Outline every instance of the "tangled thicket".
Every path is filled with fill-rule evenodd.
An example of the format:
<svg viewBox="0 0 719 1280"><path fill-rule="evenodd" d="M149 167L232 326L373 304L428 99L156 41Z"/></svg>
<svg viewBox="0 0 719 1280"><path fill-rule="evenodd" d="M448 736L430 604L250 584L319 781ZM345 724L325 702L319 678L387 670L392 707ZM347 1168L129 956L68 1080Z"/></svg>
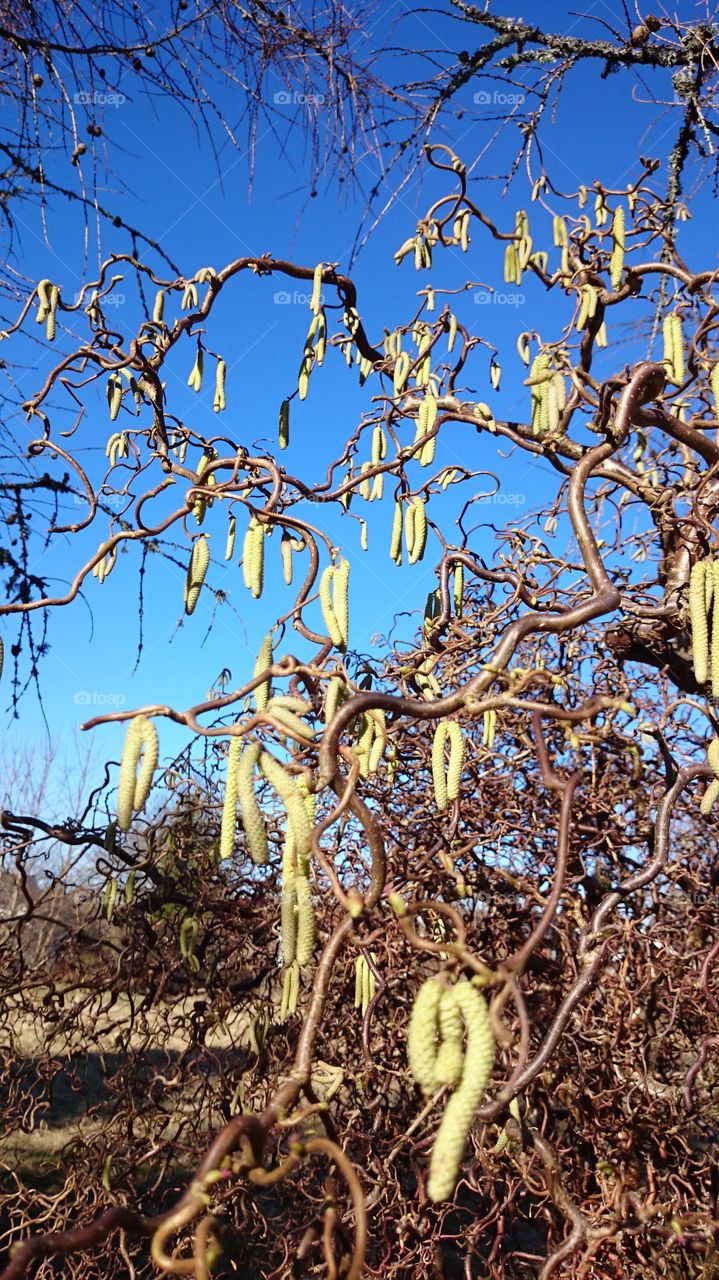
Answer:
<svg viewBox="0 0 719 1280"><path fill-rule="evenodd" d="M428 155L447 187L396 257L423 272L417 313L381 342L365 330L356 286L328 264L301 266L266 256L168 281L142 261L112 257L72 308L44 281L17 322L52 317L67 352L26 409L39 428L29 454L69 473L87 504L71 533L102 526L101 542L61 596L16 583L16 597L2 606L6 630L74 600L92 575L111 582L118 551L135 543L161 551L170 530L186 540L186 614L213 588L205 533L242 558L246 587L258 597L266 574L292 571L300 584L246 683L182 710L151 705L88 722L146 717L160 732L168 715L196 737L157 777L149 799L126 783L122 832L115 823L114 770L82 816L62 826L6 810L2 941L3 1165L2 1227L9 1280L24 1274L196 1274L458 1277L713 1275L717 1273L716 844L713 819L699 814L717 722L708 685L697 682L688 607L691 566L715 553L718 478L715 272L688 268L674 228L683 211L654 192L649 164L630 187L556 194L547 173L534 174L535 205L496 227L468 195L462 162L442 147ZM232 427L232 386L212 323L215 303L246 272L311 282L310 328L298 374L301 401L339 346L373 394L370 409L317 484L289 474L271 452L250 453ZM452 1199L429 1202L428 1154L449 1096L443 1089L423 1100L407 1069L406 1030L417 989L434 973L473 979L488 1000L497 1049L490 1085L473 1123ZM526 421L502 421L462 390L484 349L496 383L500 359L487 334L472 335L441 292L442 255L452 245L473 253L498 241L509 285L530 274L565 302L564 316L519 335L518 355L528 368ZM375 657L354 652L344 597L347 562L316 516L330 502L355 535L358 508L368 523L383 490L397 504L392 556L436 561L437 581L416 634ZM465 431L547 460L557 476L551 502L497 530L493 559L480 556L466 505L453 528L433 514L456 491L465 504L487 486L465 465L435 465L435 447ZM107 393L110 421L105 474L88 475L53 427L54 403L64 392L90 400L98 383ZM215 400L218 433L206 437L174 414L162 371L182 356L196 391ZM147 316L129 345L106 324L102 302L115 272L130 269L141 283ZM613 345L624 305L665 333L661 358L627 364ZM280 923L287 883L307 875L315 911L311 962ZM438 725L459 724L464 748L459 786L432 742ZM232 857L226 858L224 784L240 755ZM52 1135L70 1115L70 1137L42 1162L32 1158L34 1135ZM68 847L63 873L41 885L47 841ZM362 955L373 979L354 1008L356 964ZM70 333L85 310L91 335L73 348ZM327 299L342 303L343 327L334 334ZM598 345L613 372L594 376ZM258 829L267 836L268 861L257 856ZM279 412L283 434L296 405ZM314 796L310 844L302 844Z"/></svg>

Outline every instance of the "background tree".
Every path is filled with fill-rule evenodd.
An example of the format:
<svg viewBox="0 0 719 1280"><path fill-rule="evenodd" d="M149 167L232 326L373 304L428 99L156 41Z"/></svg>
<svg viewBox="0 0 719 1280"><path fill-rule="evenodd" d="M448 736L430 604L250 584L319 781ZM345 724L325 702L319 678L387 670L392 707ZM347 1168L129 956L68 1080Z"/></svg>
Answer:
<svg viewBox="0 0 719 1280"><path fill-rule="evenodd" d="M85 729L130 722L122 766L80 821L56 824L52 836L92 853L97 873L94 925L102 934L88 973L78 931L69 930L64 969L17 974L19 921L8 921L3 980L8 1125L34 1131L43 1112L63 1127L61 1155L42 1170L12 1148L13 1182L5 1202L8 1280L58 1258L70 1274L218 1273L431 1276L709 1276L717 1269L715 825L719 618L715 550L718 387L713 267L701 260L654 160L613 188L593 179L559 195L543 166L531 164L525 206L496 220L476 200L461 156L436 145L426 155L433 196L396 256L401 273L417 267L419 288L403 324L375 329L360 285L327 262L304 264L262 255L175 277L136 257L137 327L126 337L107 323L103 301L122 256L107 259L74 307L88 325L27 406L39 429L30 450L51 470L67 469L86 504L68 534L76 558L69 589L6 602L6 624L75 603L94 575L108 594L121 575L120 554L183 547L186 626L201 626L228 594L212 583L224 556L241 567L248 600L271 590L274 622L253 670L177 707L158 702L91 716ZM267 278L304 282L310 299L296 394L272 408L280 447L251 450L227 371L226 297L253 296ZM431 559L436 577L420 618L365 653L352 647L359 555L383 538L399 575ZM290 471L281 450L310 420L301 412L339 351L367 387L367 412L325 442L334 455L319 477ZM506 293L527 290L533 322L499 351L490 322L470 324L461 300L480 254ZM57 437L62 397L108 414L103 465L89 472L76 458L83 435ZM4 812L8 864L19 877L43 819ZM541 459L554 482L534 511L516 503L517 459ZM525 414L503 417L469 388L506 379L524 388ZM46 282L31 293L9 341L40 307L46 324L71 310ZM158 773L147 766L172 723L195 738ZM626 348L622 317L648 333L660 313L660 352ZM179 377L215 410L210 421L175 410ZM491 1072L483 1093L475 1091L480 1060Z"/></svg>

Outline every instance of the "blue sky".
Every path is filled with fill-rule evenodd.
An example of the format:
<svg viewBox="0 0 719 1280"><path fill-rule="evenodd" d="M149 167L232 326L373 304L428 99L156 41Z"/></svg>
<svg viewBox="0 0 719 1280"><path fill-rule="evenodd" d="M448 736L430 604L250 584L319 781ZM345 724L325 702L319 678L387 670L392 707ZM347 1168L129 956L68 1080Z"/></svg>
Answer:
<svg viewBox="0 0 719 1280"><path fill-rule="evenodd" d="M319 260L337 262L346 271L364 212L362 191L341 192L333 180L320 180L317 197L308 199L309 158L305 139L280 104L277 132L260 124L252 185L247 151L224 142L219 148L220 175L210 150L178 107L132 96L128 85L123 101L105 107L116 175L105 199L161 243L188 276L202 266L220 267L239 256L268 252L311 267ZM229 594L231 607L218 610L211 633L212 597L204 591L197 612L179 627L187 546L177 534L179 567L150 556L144 581L144 652L136 670L138 550L125 554L103 588L90 579L82 599L54 613L40 676L45 709L53 736L67 736L87 715L159 701L181 709L202 699L223 667L230 667L235 685L249 674L262 636L292 595L280 582L278 537L268 545L271 589L256 603L242 585L238 549L230 566L222 560L228 518L216 505L204 524L217 560L209 580ZM235 282L221 299L207 341L228 363L228 409L221 425L247 444L276 441L279 402L293 391L309 318L308 289L278 278L247 277ZM569 191L598 177L611 187L635 178L637 153L665 156L679 126L679 110L631 100L629 78L601 81L596 67L570 78L555 120L542 136L545 161L558 185ZM479 352L467 373L467 386L499 416L525 417L528 394L514 344L520 330L535 328L554 338L563 307L526 277L521 290L512 290L502 282L502 251L477 227L467 256L453 250L436 257L432 283L454 289L469 279L476 285L456 305L461 319L500 350L504 381L498 394L490 390L487 352ZM389 489L382 504L354 503L352 510L369 519L369 553L359 549L359 524L315 505L311 515L340 542L351 563L351 646L367 652L376 633L387 633L397 611L420 610L435 581L432 543L422 564L397 571L387 554L393 505ZM507 94L518 87L491 80L470 84L461 94L462 119L445 118L434 139L451 143L472 170L471 195L507 231L519 206L527 207L537 247L551 248L550 217L529 201L527 176L520 172L503 200L501 178L515 149L516 124L497 133ZM422 166L400 194L352 266L363 321L374 339L408 318L427 273L415 273L409 258L398 269L391 257L433 197L446 189ZM318 479L371 404L373 380L362 389L338 352L330 352L303 405L292 402L292 443L281 464L309 482ZM49 203L45 244L38 211L27 204L19 208L15 264L31 278L51 277L69 298L97 266L92 250L85 268L82 225L75 208ZM455 426L438 447L436 466L458 462L496 470L509 501L477 508L476 522L501 524L539 503L554 483L546 463L497 455L508 450L488 435ZM483 31L398 5L385 11L369 39L386 34L400 16L393 38L407 46L473 51ZM166 372L173 411L185 419L217 430L209 388L197 396L185 385L194 354L190 344ZM100 520L80 538L62 536L38 556L37 570L66 583L105 534ZM97 474L111 427L102 397L89 396L87 416L73 443L89 475ZM713 193L703 189L685 234L688 262L715 265ZM571 17L567 4L495 4L492 11L540 20L558 30L601 34L601 29ZM19 378L23 396L35 391L70 338L63 335L50 355L34 342L18 340L11 354L26 365ZM45 733L40 708L31 692L23 700L20 722L4 715L9 743L39 740ZM130 272L116 287L113 320L128 335L142 321ZM607 373L641 352L629 334L602 358ZM159 724L163 754L185 745L185 732ZM118 756L122 734L117 728L100 729L103 754ZM441 509L446 532L469 491L447 497ZM127 235L105 229L104 250L128 251ZM408 74L407 65L387 55L381 68L389 79ZM377 181L377 162L369 157L359 168L365 190ZM594 4L592 14L621 24L619 5ZM471 544L478 552L492 547L490 532L478 530ZM653 90L671 93L668 76L645 81ZM238 113L229 95L218 103L232 123ZM22 438L34 431L19 419L9 424ZM303 652L291 633L280 649ZM1 633L12 642L15 622L4 620ZM53 416L55 428L68 427L70 417ZM380 183L379 211L391 187ZM635 79L635 97L650 96ZM413 628L406 618L399 626L406 637ZM684 17L695 17L695 5L686 3Z"/></svg>

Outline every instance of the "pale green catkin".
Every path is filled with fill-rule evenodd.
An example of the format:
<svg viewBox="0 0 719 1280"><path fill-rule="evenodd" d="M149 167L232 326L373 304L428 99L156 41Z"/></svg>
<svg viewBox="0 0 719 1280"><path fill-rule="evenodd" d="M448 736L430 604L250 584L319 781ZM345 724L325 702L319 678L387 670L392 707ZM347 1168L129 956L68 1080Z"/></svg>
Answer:
<svg viewBox="0 0 719 1280"><path fill-rule="evenodd" d="M391 538L390 555L391 559L397 564L401 564L402 546L402 540L403 520L402 505L400 501L396 501L395 505Z"/></svg>
<svg viewBox="0 0 719 1280"><path fill-rule="evenodd" d="M410 552L408 544L408 562L412 565L423 558L427 539L427 521L425 503L421 497L417 496L413 501L414 517L412 531L412 548Z"/></svg>
<svg viewBox="0 0 719 1280"><path fill-rule="evenodd" d="M257 743L252 743L246 747L240 759L237 771L237 785L241 819L251 857L255 864L262 865L266 863L268 858L267 836L263 816L257 800L254 784L254 770L261 753L261 746Z"/></svg>
<svg viewBox="0 0 719 1280"><path fill-rule="evenodd" d="M216 382L213 409L215 413L222 411L226 408L226 395L225 391L226 375L226 362L220 358L217 363L216 372Z"/></svg>
<svg viewBox="0 0 719 1280"><path fill-rule="evenodd" d="M133 810L142 810L148 797L159 754L159 745L157 731L153 723L145 717L138 717L133 720L128 728L123 749L118 786L118 825L121 831L127 831L131 823ZM137 775L137 767L142 754L142 760L139 777Z"/></svg>
<svg viewBox="0 0 719 1280"><path fill-rule="evenodd" d="M705 581L706 563L702 560L692 566L690 577L689 600L692 637L692 654L695 678L700 685L707 681L709 656L708 633L708 625L705 600Z"/></svg>
<svg viewBox="0 0 719 1280"><path fill-rule="evenodd" d="M272 635L268 633L260 648L254 669L255 676L263 672L272 664L273 656ZM271 695L271 683L268 679L254 689L255 706L258 712L265 711Z"/></svg>
<svg viewBox="0 0 719 1280"><path fill-rule="evenodd" d="M279 422L279 440L280 448L284 449L288 447L290 436L290 405L289 400L283 400L280 407Z"/></svg>
<svg viewBox="0 0 719 1280"><path fill-rule="evenodd" d="M438 1049L437 1043L439 1006L443 988L442 980L437 977L427 979L417 993L412 1010L408 1029L407 1044L408 1060L412 1076L425 1093L432 1093L435 1087L435 1068Z"/></svg>
<svg viewBox="0 0 719 1280"><path fill-rule="evenodd" d="M310 886L308 876L298 875L295 881L297 910L297 941L296 958L301 966L309 964L312 958L315 934L315 919Z"/></svg>
<svg viewBox="0 0 719 1280"><path fill-rule="evenodd" d="M228 530L225 554L225 560L228 561L232 559L234 553L234 549L236 532L236 517L234 514L229 516Z"/></svg>
<svg viewBox="0 0 719 1280"><path fill-rule="evenodd" d="M431 1154L427 1190L429 1199L436 1202L450 1198L453 1194L468 1133L489 1081L495 1057L495 1039L487 1006L481 994L465 979L461 979L454 988L455 1000L463 1018L467 1039L464 1069L459 1087L448 1102Z"/></svg>
<svg viewBox="0 0 719 1280"><path fill-rule="evenodd" d="M142 757L134 794L133 806L136 812L142 811L149 795L155 770L157 766L159 754L159 742L157 730L153 722L145 717L139 717L139 722L142 727Z"/></svg>
<svg viewBox="0 0 719 1280"><path fill-rule="evenodd" d="M275 758L267 752L262 752L260 756L260 767L263 774L280 796L284 803L292 829L298 856L304 855L309 851L311 843L311 829L308 815L303 796L295 780Z"/></svg>
<svg viewBox="0 0 719 1280"><path fill-rule="evenodd" d="M336 570L334 566L328 566L324 571L320 580L319 593L323 619L328 634L332 642L337 648L342 649L344 642L344 635L335 612L332 595L332 587Z"/></svg>
<svg viewBox="0 0 719 1280"><path fill-rule="evenodd" d="M440 1043L435 1066L435 1087L444 1086L456 1086L461 1079L464 1062L463 1035L464 1027L461 1014L456 1001L454 987L449 987L442 991L439 1007L439 1029Z"/></svg>
<svg viewBox="0 0 719 1280"><path fill-rule="evenodd" d="M448 734L448 724L442 720L437 726L433 739L432 756L432 770L436 807L441 811L447 807L448 800L447 787L447 779L444 758L444 749Z"/></svg>
<svg viewBox="0 0 719 1280"><path fill-rule="evenodd" d="M713 584L713 597L711 647L711 670L712 696L719 699L719 559L715 559L711 565L707 567L706 576L707 581L711 580Z"/></svg>
<svg viewBox="0 0 719 1280"><path fill-rule="evenodd" d="M342 677L338 676L332 676L329 681L325 698L324 710L323 712L325 723L329 723L337 710L346 697L347 692L347 688Z"/></svg>
<svg viewBox="0 0 719 1280"><path fill-rule="evenodd" d="M283 872L283 879L281 891L281 942L282 962L286 965L291 964L296 956L298 924L297 919L297 882L295 874Z"/></svg>
<svg viewBox="0 0 719 1280"><path fill-rule="evenodd" d="M185 612L188 617L194 612L207 571L210 559L209 543L206 535L202 534L194 543L188 567L185 590Z"/></svg>
<svg viewBox="0 0 719 1280"><path fill-rule="evenodd" d="M616 290L620 287L624 263L625 241L625 219L624 208L620 205L615 212L612 224L612 234L613 244L610 261L610 275L612 288Z"/></svg>
<svg viewBox="0 0 719 1280"><path fill-rule="evenodd" d="M462 563L458 563L455 568L453 584L453 595L455 612L458 618L462 616L464 599L464 567Z"/></svg>
<svg viewBox="0 0 719 1280"><path fill-rule="evenodd" d="M460 791L461 777L464 759L464 741L459 723L453 721L448 723L447 727L450 746L450 754L447 775L447 800L452 801L458 798Z"/></svg>
<svg viewBox="0 0 719 1280"><path fill-rule="evenodd" d="M225 794L222 817L220 844L220 861L232 856L234 849L238 793L237 778L237 773L243 745L241 738L234 736L231 740L227 758L227 772Z"/></svg>
<svg viewBox="0 0 719 1280"><path fill-rule="evenodd" d="M334 612L342 638L341 649L346 650L348 642L349 606L348 588L350 565L347 559L342 559L336 569L333 581L333 602Z"/></svg>
<svg viewBox="0 0 719 1280"><path fill-rule="evenodd" d="M291 535L286 531L284 531L281 538L281 554L283 569L283 577L286 585L291 585L293 578L292 552L293 552Z"/></svg>
<svg viewBox="0 0 719 1280"><path fill-rule="evenodd" d="M367 960L363 957L364 961L362 975L361 1011L364 1016L371 1001L374 997L376 992L376 980L373 972ZM371 952L373 961L375 960L374 954Z"/></svg>

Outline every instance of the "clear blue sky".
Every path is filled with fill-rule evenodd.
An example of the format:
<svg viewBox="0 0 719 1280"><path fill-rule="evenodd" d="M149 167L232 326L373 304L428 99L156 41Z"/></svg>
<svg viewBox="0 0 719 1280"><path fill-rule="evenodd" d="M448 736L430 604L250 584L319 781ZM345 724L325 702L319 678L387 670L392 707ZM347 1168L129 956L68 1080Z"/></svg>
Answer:
<svg viewBox="0 0 719 1280"><path fill-rule="evenodd" d="M218 268L240 255L268 253L310 266L323 259L347 268L365 205L361 191L340 192L332 180L320 182L317 198L308 199L309 158L305 141L286 116L285 133L260 124L252 188L246 150L220 145L220 175L210 149L179 108L161 101L126 100L107 110L114 166L124 188L107 199L158 241L189 276L206 264ZM184 569L150 557L145 578L144 654L136 671L138 550L131 549L102 588L90 579L81 598L50 617L50 652L41 665L42 694L53 735L65 736L90 713L158 701L182 708L202 699L223 667L230 667L235 685L248 676L264 631L292 597L280 581L278 536L267 547L270 586L258 604L246 592L237 562L223 563L227 516L217 505L204 522L217 560L210 581L229 593L231 607L219 610L210 635L211 595L204 592L195 615L182 623ZM283 279L244 277L224 293L207 344L221 352L228 364L228 409L220 422L213 414L210 388L197 397L185 386L192 359L190 343L166 372L171 407L187 421L233 430L247 445L276 441L279 401L293 391L309 316L305 289ZM598 178L612 187L634 178L637 153L664 156L674 140L680 112L631 100L629 78L600 83L598 67L570 79L555 122L543 135L544 157L556 183L568 190ZM435 585L433 545L421 565L397 571L387 555L393 501L388 492L380 508L355 501L352 510L370 519L369 554L359 552L359 525L316 506L311 514L340 540L351 563L351 646L366 651L375 632L387 632L397 610L422 609L427 591ZM551 248L551 222L529 199L526 175L520 172L504 202L500 179L515 148L516 126L509 124L489 147L504 110L503 102L474 101L475 93L501 94L517 86L475 81L461 94L462 120L446 119L434 138L450 142L472 170L471 195L508 230L517 207L528 207L537 247ZM408 260L398 269L391 257L440 186L422 167L406 186L353 265L361 314L374 340L409 316L416 291L428 282ZM499 347L505 376L499 393L490 390L487 356L479 353L467 376L468 386L500 416L526 417L527 390L514 343L520 330L536 328L551 337L561 310L526 276L518 300L478 302L476 287L456 307L464 322ZM303 405L293 402L292 442L281 463L312 483L350 435L376 389L371 380L362 390L338 352L330 352ZM50 202L45 243L37 209L27 204L16 210L21 234L16 246L16 264L34 280L48 275L70 298L95 268L96 258L83 262L82 227L76 210ZM502 444L458 426L439 447L436 466L456 461L497 470L504 491L516 502L477 508L477 521L500 523L542 501L548 464L497 457ZM384 11L370 42L403 16L393 38L407 46L472 51L484 34L447 15L440 20L398 5ZM469 254L437 254L433 283L456 288L468 278L504 294L501 250L477 227ZM85 535L57 539L38 557L37 570L65 584L105 535L102 520ZM76 439L82 464L97 476L111 429L104 401L96 398ZM569 6L547 0L540 6L526 1L492 8L566 31L601 34L601 28L571 16ZM713 195L704 190L687 234L687 259L715 265ZM19 342L22 393L28 396L41 384L56 354ZM37 700L27 694L19 723L5 713L9 743L38 739L45 733ZM134 332L141 320L130 272L117 286L113 318L122 334ZM185 734L159 724L163 754L184 745ZM117 758L122 734L102 728L102 753ZM127 251L128 236L105 228L104 250ZM377 163L369 157L359 170L366 190L377 180ZM618 5L593 4L592 14L619 23ZM389 79L407 74L407 66L388 56L382 68ZM467 493L446 499L445 528ZM219 104L232 122L239 114L229 96ZM479 552L491 542L480 530L471 543ZM4 620L1 632L11 643L16 622ZM617 348L605 357L606 369L617 368ZM281 649L301 652L291 632ZM629 333L623 361L635 351ZM685 16L696 18L695 5L684 4ZM635 79L636 98L649 96ZM18 417L12 429L30 434ZM69 183L72 172L67 163L61 177ZM54 427L69 427L57 414ZM188 559L184 543L177 559Z"/></svg>

